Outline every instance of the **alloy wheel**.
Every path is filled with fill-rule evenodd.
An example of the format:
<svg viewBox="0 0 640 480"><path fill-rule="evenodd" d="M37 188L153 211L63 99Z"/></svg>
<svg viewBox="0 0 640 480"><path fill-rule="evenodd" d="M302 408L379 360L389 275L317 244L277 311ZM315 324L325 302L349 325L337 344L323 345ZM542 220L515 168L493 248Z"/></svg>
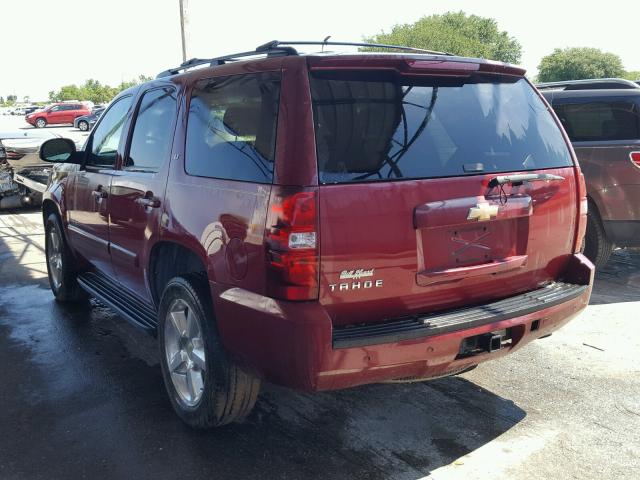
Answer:
<svg viewBox="0 0 640 480"><path fill-rule="evenodd" d="M173 385L182 402L189 407L194 407L201 400L204 389L204 375L206 370L205 351L200 320L196 312L191 309L185 301L176 298L170 305L165 320L164 337L165 353L168 368Z"/></svg>
<svg viewBox="0 0 640 480"><path fill-rule="evenodd" d="M48 235L49 237L47 253L48 259L48 264L51 277L55 289L57 289L61 286L63 265L62 256L62 241L55 228L51 228Z"/></svg>

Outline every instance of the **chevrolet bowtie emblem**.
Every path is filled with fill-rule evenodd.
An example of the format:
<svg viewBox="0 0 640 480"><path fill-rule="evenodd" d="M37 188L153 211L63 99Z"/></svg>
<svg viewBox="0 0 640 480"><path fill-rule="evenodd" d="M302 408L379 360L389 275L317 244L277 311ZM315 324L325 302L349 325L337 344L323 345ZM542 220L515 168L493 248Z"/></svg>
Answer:
<svg viewBox="0 0 640 480"><path fill-rule="evenodd" d="M476 207L471 207L468 215L467 220L487 221L494 217L498 215L499 206L495 205L491 205L487 202L477 203Z"/></svg>

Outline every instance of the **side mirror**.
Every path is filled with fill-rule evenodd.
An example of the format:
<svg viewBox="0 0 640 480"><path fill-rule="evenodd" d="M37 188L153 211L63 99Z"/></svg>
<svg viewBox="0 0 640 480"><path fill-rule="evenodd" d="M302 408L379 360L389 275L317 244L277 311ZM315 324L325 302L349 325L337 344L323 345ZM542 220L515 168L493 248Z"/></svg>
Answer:
<svg viewBox="0 0 640 480"><path fill-rule="evenodd" d="M53 163L79 163L76 153L76 148L75 144L71 139L63 138L54 138L46 141L41 145L39 155L42 160Z"/></svg>

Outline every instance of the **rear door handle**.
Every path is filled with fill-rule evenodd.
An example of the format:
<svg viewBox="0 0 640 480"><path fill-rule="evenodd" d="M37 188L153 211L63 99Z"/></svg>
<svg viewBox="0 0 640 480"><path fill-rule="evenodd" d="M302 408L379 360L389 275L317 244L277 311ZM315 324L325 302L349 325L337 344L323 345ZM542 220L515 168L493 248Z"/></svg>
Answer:
<svg viewBox="0 0 640 480"><path fill-rule="evenodd" d="M138 198L134 201L138 204L146 208L159 208L161 204L160 199L154 196L152 192L148 191L143 197Z"/></svg>

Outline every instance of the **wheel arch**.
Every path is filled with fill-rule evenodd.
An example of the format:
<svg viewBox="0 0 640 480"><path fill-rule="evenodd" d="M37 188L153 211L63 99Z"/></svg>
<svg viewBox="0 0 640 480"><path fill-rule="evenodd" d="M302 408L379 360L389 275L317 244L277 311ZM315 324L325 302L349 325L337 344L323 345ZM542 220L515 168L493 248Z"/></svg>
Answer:
<svg viewBox="0 0 640 480"><path fill-rule="evenodd" d="M201 274L208 279L206 263L198 252L182 244L168 240L163 240L154 244L149 254L148 269L148 278L149 286L154 304L159 305L160 299L162 292L170 279L174 277L193 273L197 273Z"/></svg>
<svg viewBox="0 0 640 480"><path fill-rule="evenodd" d="M42 208L43 222L46 222L48 216L53 213L57 215L62 223L62 216L58 204L49 198L44 198L42 202Z"/></svg>
<svg viewBox="0 0 640 480"><path fill-rule="evenodd" d="M599 219L602 221L602 215L598 200L595 198L590 194L587 195L588 208L588 212L595 212Z"/></svg>

